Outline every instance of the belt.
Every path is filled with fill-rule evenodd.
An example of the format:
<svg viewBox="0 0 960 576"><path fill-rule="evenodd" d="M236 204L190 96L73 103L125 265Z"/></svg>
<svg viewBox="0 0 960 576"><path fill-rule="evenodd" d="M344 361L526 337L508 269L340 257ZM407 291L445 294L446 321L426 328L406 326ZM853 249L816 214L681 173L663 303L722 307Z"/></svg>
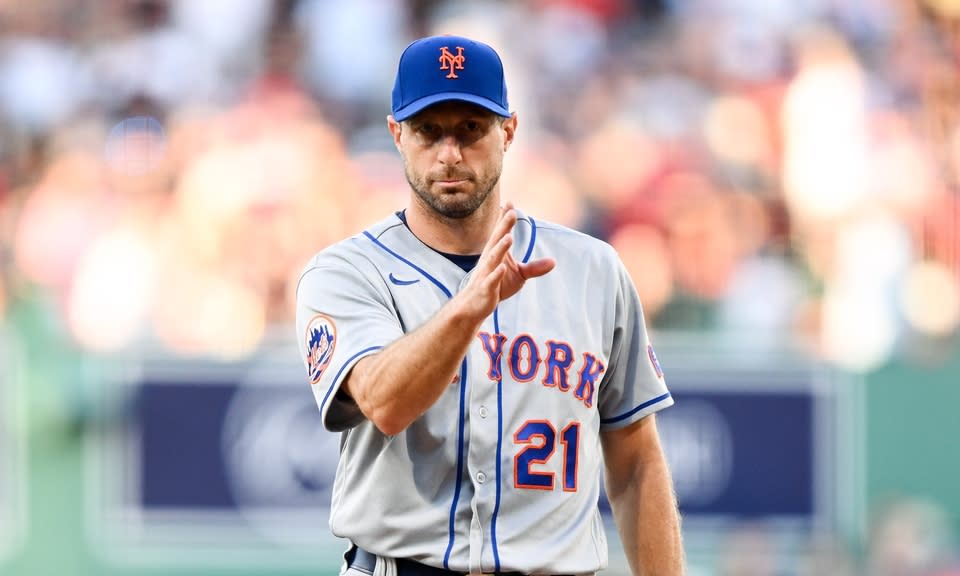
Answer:
<svg viewBox="0 0 960 576"><path fill-rule="evenodd" d="M406 559L395 559L397 572L397 576L462 576L465 574L423 564L418 562ZM358 547L354 547L347 557L348 565L366 572L373 574L376 566L377 556L365 550ZM352 560L350 557L352 553Z"/></svg>
<svg viewBox="0 0 960 576"><path fill-rule="evenodd" d="M427 565L408 559L396 559L397 576L464 576L465 573L452 571ZM361 548L354 546L347 554L346 559L349 566L373 574L376 566L377 556ZM490 574L494 576L524 576L519 572L498 572Z"/></svg>

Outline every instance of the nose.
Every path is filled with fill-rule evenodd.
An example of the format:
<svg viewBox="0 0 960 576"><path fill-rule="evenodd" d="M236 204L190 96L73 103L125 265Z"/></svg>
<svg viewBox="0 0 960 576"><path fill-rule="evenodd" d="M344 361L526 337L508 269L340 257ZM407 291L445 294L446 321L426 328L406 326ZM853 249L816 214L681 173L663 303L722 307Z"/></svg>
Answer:
<svg viewBox="0 0 960 576"><path fill-rule="evenodd" d="M438 159L442 164L449 165L454 165L459 163L462 158L461 149L461 145L457 138L453 135L446 135L440 140L439 145Z"/></svg>

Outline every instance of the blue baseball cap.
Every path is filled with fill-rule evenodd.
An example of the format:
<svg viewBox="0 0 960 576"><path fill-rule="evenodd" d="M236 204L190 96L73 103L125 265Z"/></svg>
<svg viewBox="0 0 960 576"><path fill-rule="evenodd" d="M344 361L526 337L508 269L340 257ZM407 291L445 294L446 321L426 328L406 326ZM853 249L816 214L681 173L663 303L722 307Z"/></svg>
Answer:
<svg viewBox="0 0 960 576"><path fill-rule="evenodd" d="M410 43L401 55L392 95L392 115L398 121L403 121L431 105L450 100L464 101L478 105L503 117L509 117L506 82L500 57L489 45L460 36L443 35L422 38Z"/></svg>

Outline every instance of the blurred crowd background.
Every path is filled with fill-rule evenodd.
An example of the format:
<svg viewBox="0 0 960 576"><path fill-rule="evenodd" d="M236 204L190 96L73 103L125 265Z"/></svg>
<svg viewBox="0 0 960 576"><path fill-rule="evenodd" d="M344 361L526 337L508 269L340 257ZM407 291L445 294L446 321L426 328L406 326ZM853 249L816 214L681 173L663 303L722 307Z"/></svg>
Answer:
<svg viewBox="0 0 960 576"><path fill-rule="evenodd" d="M960 483L960 428L948 414L960 403L957 334L960 314L960 0L534 0L465 2L426 0L0 0L0 324L27 359L23 375L27 410L13 434L30 438L28 486L44 486L45 463L81 441L85 423L102 403L88 382L111 358L144 348L211 363L243 361L276 336L292 331L295 280L308 256L406 204L409 189L385 125L396 60L406 44L420 35L449 32L477 37L495 46L504 58L512 108L519 112L519 136L506 161L502 193L535 218L557 221L607 240L617 248L637 284L653 333L705 334L755 347L785 346L847 375L892 399L875 407L888 433L862 447L888 484L871 489L863 534L818 533L804 559L788 567L765 547L763 528L753 524L729 533L724 555L697 567L703 574L955 574Z"/></svg>

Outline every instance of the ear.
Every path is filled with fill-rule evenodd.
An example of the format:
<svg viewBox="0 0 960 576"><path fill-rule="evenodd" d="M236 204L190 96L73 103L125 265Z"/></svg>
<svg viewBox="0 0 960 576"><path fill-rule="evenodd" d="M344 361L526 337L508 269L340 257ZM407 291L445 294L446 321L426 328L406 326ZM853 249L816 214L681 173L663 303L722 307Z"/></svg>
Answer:
<svg viewBox="0 0 960 576"><path fill-rule="evenodd" d="M392 115L388 115L387 120L388 128L393 138L394 143L396 148L400 151L401 123L396 121Z"/></svg>
<svg viewBox="0 0 960 576"><path fill-rule="evenodd" d="M511 117L502 121L501 126L504 132L504 151L508 150L514 139L518 122L516 113L514 112Z"/></svg>

